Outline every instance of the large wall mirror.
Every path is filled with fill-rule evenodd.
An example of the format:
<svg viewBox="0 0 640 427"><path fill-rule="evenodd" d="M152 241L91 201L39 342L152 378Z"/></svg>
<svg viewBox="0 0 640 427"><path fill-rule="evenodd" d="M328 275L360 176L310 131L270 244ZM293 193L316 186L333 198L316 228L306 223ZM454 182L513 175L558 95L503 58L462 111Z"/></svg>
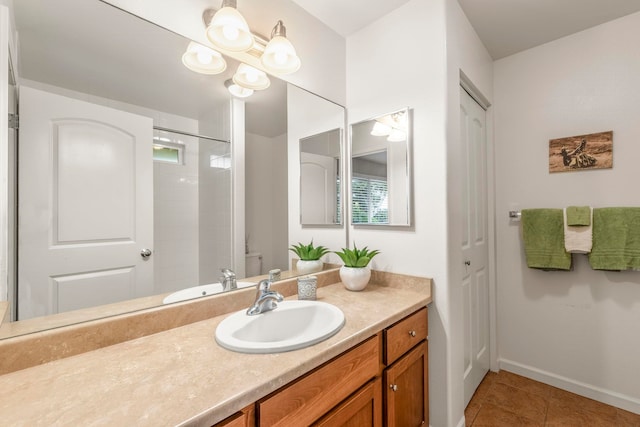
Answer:
<svg viewBox="0 0 640 427"><path fill-rule="evenodd" d="M20 149L17 257L18 322L0 327L0 338L36 330L40 329L161 305L165 295L191 287L219 282L222 268L237 268L238 279L263 275L273 268L288 269L287 169L286 165L287 141L287 90L290 85L272 76L270 87L243 101L232 101L225 85L240 64L227 57L227 70L217 75L198 74L184 67L181 58L191 41L98 0L22 0L12 3L20 42L16 75L21 119L18 140ZM235 156L231 128L244 120L243 156ZM272 198L267 191L277 194L279 202L267 216L262 208ZM232 209L234 198L242 197L246 208L241 216ZM234 168L244 171L242 189L234 180ZM241 227L244 235L240 242L233 239L235 227ZM239 246L245 254L241 261L232 255ZM94 119L68 119L80 114L93 114ZM309 94L335 108L336 104ZM54 138L46 136L54 128Z"/></svg>
<svg viewBox="0 0 640 427"><path fill-rule="evenodd" d="M410 112L408 108L386 114L351 125L351 223L357 226L410 226L412 214L411 173L411 121Z"/></svg>
<svg viewBox="0 0 640 427"><path fill-rule="evenodd" d="M340 225L342 221L341 191L342 161L342 146L343 132L341 128L335 128L300 140L300 221L302 225Z"/></svg>

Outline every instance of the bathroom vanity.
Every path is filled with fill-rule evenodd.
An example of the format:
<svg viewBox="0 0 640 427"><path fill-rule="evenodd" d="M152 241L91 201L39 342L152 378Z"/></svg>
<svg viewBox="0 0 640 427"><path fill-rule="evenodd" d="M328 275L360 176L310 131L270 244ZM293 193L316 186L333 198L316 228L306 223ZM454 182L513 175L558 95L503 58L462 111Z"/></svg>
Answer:
<svg viewBox="0 0 640 427"><path fill-rule="evenodd" d="M150 335L53 361L0 376L0 419L9 425L84 425L88 424L129 425L261 426L294 425L389 425L428 424L427 353L427 305L431 302L430 279L375 272L371 284L362 292L348 292L336 278L335 272L328 272L329 282L318 289L318 300L330 303L344 311L346 324L335 336L312 346L291 352L269 354L247 354L231 352L217 345L214 339L215 328L230 313L219 311L210 318ZM288 298L294 299L292 281L276 284ZM197 302L214 305L218 295ZM255 294L253 289L240 290L249 300ZM194 302L178 303L179 308L188 311Z"/></svg>

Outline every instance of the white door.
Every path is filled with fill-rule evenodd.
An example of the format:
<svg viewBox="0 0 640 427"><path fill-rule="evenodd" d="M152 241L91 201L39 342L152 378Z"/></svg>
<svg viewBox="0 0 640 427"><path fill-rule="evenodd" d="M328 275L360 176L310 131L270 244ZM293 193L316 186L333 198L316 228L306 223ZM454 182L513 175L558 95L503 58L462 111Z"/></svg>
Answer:
<svg viewBox="0 0 640 427"><path fill-rule="evenodd" d="M485 112L464 89L460 88L461 103L460 108L460 127L463 157L466 164L463 181L462 228L463 279L462 284L464 308L464 377L465 407L470 400L481 381L489 369L489 303L488 296L489 288L488 236L486 123Z"/></svg>
<svg viewBox="0 0 640 427"><path fill-rule="evenodd" d="M18 250L18 317L23 319L120 301L153 294L153 256L141 257L142 249L153 249L153 218L152 119L27 87L20 87Z"/></svg>
<svg viewBox="0 0 640 427"><path fill-rule="evenodd" d="M336 178L337 168L336 159L330 156L326 156L303 152L301 152L301 224L331 224L335 223L336 215Z"/></svg>

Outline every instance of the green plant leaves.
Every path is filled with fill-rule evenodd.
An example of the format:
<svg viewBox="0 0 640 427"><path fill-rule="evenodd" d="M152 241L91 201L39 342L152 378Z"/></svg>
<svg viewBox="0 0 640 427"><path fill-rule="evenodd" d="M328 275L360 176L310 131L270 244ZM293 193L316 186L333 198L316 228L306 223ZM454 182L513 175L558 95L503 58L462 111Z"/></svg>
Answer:
<svg viewBox="0 0 640 427"><path fill-rule="evenodd" d="M368 250L367 246L359 250L355 244L353 249L346 248L342 248L342 251L333 252L341 258L344 263L345 267L358 268L363 268L367 266L373 257L381 252L378 250Z"/></svg>
<svg viewBox="0 0 640 427"><path fill-rule="evenodd" d="M307 245L303 245L299 241L297 245L293 245L288 249L295 253L300 259L305 261L314 260L318 260L330 251L324 246L313 247L313 240Z"/></svg>

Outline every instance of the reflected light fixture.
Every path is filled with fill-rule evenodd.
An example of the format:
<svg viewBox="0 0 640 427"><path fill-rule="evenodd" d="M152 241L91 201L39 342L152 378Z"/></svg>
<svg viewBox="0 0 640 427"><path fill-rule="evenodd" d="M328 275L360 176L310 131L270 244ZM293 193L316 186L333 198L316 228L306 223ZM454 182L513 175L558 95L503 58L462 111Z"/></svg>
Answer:
<svg viewBox="0 0 640 427"><path fill-rule="evenodd" d="M235 52L240 52L249 50L254 45L254 38L244 17L237 11L237 0L223 0L221 9L218 10L208 22L208 14L204 16L206 28L206 35L209 41L219 48Z"/></svg>
<svg viewBox="0 0 640 427"><path fill-rule="evenodd" d="M370 133L371 135L376 136L389 136L392 130L391 126L382 123L378 121L375 121L373 128Z"/></svg>
<svg viewBox="0 0 640 427"><path fill-rule="evenodd" d="M288 74L296 71L301 67L301 62L296 53L295 49L291 43L286 37L286 28L280 19L272 31L270 40L266 46L264 52L261 57L262 64L268 71L281 74Z"/></svg>
<svg viewBox="0 0 640 427"><path fill-rule="evenodd" d="M397 129L393 129L390 133L387 138L387 141L392 142L401 142L406 140L406 134L403 130Z"/></svg>
<svg viewBox="0 0 640 427"><path fill-rule="evenodd" d="M370 134L374 136L387 136L387 141L392 142L401 142L407 140L407 118L405 113L401 111L401 112L391 114L380 118L375 121Z"/></svg>
<svg viewBox="0 0 640 427"><path fill-rule="evenodd" d="M243 63L241 63L233 77L233 82L236 84L248 89L259 90L267 89L270 85L270 81L266 73L251 66Z"/></svg>
<svg viewBox="0 0 640 427"><path fill-rule="evenodd" d="M224 84L232 95L238 98L246 98L250 96L254 93L254 90L249 88L243 87L235 83L232 79L227 79Z"/></svg>
<svg viewBox="0 0 640 427"><path fill-rule="evenodd" d="M185 66L191 70L203 74L218 74L224 71L227 66L226 62L220 53L198 43L191 41L182 57L182 61Z"/></svg>

